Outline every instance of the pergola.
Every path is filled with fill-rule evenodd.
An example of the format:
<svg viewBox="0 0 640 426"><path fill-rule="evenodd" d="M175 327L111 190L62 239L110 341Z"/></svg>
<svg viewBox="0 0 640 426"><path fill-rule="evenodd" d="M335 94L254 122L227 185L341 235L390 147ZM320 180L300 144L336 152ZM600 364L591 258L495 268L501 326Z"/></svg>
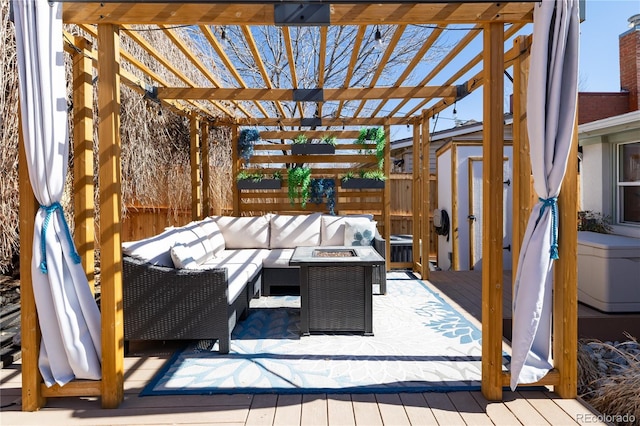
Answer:
<svg viewBox="0 0 640 426"><path fill-rule="evenodd" d="M482 273L482 392L488 400L501 400L503 386L508 386L511 373L502 371L502 214L494 206L503 206L504 69L513 68L514 156L514 263L518 255L531 208L531 173L526 124L528 60L531 36L517 36L509 47L504 43L533 19L534 2L491 2L487 1L406 3L398 1L283 2L221 1L101 1L67 0L63 6L63 23L76 24L99 42L97 52L83 37L73 37L73 98L76 244L91 284L93 275L93 107L92 70L97 67L98 81L101 283L102 348L102 380L94 381L77 380L62 386L45 387L38 370L39 330L31 279L31 257L34 214L38 207L30 188L25 161L20 161L21 185L20 212L22 305L23 410L32 411L44 405L48 396L101 396L103 408L116 408L123 399L124 353L122 311L120 158L120 84L125 84L141 92L149 91L135 75L120 68L121 61L127 61L155 82L154 96L167 107L191 119L192 165L206 160L206 137L199 137L199 127L206 134L208 126L231 126L235 136L239 125L275 126L274 136L291 139L296 127L385 126L388 139L390 125L413 125L414 181L414 269L428 279L428 244L419 245L419 240L429 241L429 120L476 88L483 87L483 180L484 204L483 241L484 267ZM575 398L577 390L577 236L575 222L577 207L577 155L570 155L568 169L560 198L560 256L554 267L553 349L555 368L535 385L552 385L561 398ZM289 27L299 25L317 25L320 39L316 87L298 87ZM280 26L288 57L291 88L275 88L269 78L268 66L253 35L252 26ZM239 25L264 81L259 87L248 87L211 26ZM325 88L326 43L334 26L355 26L357 31L343 85ZM408 25L433 25L434 30L392 86L382 86L378 79ZM212 84L199 88L130 26L157 25ZM392 36L380 58L379 68L367 85L353 86L350 81L363 41L378 25L393 26ZM172 29L173 25L196 25L237 84L224 87ZM406 77L420 69L418 64L444 30L456 24L469 24L468 32L418 84L405 86ZM125 33L185 83L178 87L169 86L154 71L120 47L120 33ZM444 83L431 86L432 82L478 34L483 36L483 50L449 75ZM196 172L192 174L194 218L201 217L208 195L202 191ZM307 118L299 107L288 115L283 103L314 102L320 114ZM462 77L481 62L483 70L461 82ZM329 102L340 106L329 115L321 113ZM342 106L346 101L359 105L350 112ZM576 128L572 152L577 154ZM384 228L389 242L388 214ZM375 106L365 109L365 103L374 101ZM384 200L390 199L386 188Z"/></svg>

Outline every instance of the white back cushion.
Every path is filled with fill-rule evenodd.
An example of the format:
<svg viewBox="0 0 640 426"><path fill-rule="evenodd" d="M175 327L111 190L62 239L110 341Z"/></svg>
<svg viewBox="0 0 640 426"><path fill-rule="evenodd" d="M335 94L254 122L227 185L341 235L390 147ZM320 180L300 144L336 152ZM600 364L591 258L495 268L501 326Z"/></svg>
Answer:
<svg viewBox="0 0 640 426"><path fill-rule="evenodd" d="M212 216L211 219L216 223L224 238L226 249L255 248L269 248L269 215L264 216L248 217Z"/></svg>
<svg viewBox="0 0 640 426"><path fill-rule="evenodd" d="M136 258L154 265L169 267L174 267L170 252L171 247L179 240L181 232L181 228L173 228L168 228L163 232L153 237L135 241L125 242L122 243L123 253L132 257Z"/></svg>
<svg viewBox="0 0 640 426"><path fill-rule="evenodd" d="M214 257L224 250L226 249L225 241L224 237L217 224L211 218L207 218L198 223L200 228L204 231L208 238L211 246Z"/></svg>
<svg viewBox="0 0 640 426"><path fill-rule="evenodd" d="M179 238L177 242L186 246L190 253L189 254L195 261L198 265L204 262L213 256L214 251L208 235L203 228L199 226L199 222L195 221L180 228L181 230Z"/></svg>
<svg viewBox="0 0 640 426"><path fill-rule="evenodd" d="M344 237L345 235L345 223L360 224L365 225L372 222L372 215L333 216L327 215L322 215L321 238L320 246L346 246Z"/></svg>
<svg viewBox="0 0 640 426"><path fill-rule="evenodd" d="M300 246L318 246L320 243L321 213L315 213L307 215L271 215L271 228L270 249L293 248Z"/></svg>

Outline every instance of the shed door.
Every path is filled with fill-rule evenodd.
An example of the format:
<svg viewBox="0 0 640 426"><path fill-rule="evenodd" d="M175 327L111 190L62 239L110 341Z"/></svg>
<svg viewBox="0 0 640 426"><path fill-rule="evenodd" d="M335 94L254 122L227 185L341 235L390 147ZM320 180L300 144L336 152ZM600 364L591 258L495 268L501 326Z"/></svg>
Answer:
<svg viewBox="0 0 640 426"><path fill-rule="evenodd" d="M467 217L469 224L469 236L470 260L469 269L482 270L482 207L483 203L482 186L482 172L483 168L482 157L469 158L469 213ZM511 270L511 239L512 197L511 174L509 159L504 157L503 214L503 270Z"/></svg>

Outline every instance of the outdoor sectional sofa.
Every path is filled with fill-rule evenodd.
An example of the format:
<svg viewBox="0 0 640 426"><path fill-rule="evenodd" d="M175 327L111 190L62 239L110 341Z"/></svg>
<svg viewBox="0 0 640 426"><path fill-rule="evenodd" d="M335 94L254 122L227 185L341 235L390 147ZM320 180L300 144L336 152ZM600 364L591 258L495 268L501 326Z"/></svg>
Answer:
<svg viewBox="0 0 640 426"><path fill-rule="evenodd" d="M370 244L384 257L385 245L370 215L336 216L315 213L304 215L269 214L253 217L214 216L179 227L168 228L157 236L137 241L123 243L123 288L124 340L165 340L218 339L220 353L228 353L231 333L237 322L247 316L250 300L262 294L269 295L276 289L293 294L299 287L299 268L290 266L289 261L296 246L344 246ZM379 284L381 294L386 292L386 268L382 266L373 268L373 285Z"/></svg>

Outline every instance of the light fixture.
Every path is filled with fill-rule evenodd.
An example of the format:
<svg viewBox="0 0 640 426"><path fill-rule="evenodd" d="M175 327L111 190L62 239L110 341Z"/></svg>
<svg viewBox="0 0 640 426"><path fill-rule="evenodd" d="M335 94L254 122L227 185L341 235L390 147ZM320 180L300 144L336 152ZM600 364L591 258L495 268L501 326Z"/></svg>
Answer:
<svg viewBox="0 0 640 426"><path fill-rule="evenodd" d="M379 50L383 50L385 44L380 29L379 31L379 27L376 26L376 32L375 30L374 40L375 42L374 47Z"/></svg>
<svg viewBox="0 0 640 426"><path fill-rule="evenodd" d="M224 48L228 47L228 40L226 32L224 25L223 27L221 27L220 33L221 43L223 47Z"/></svg>

